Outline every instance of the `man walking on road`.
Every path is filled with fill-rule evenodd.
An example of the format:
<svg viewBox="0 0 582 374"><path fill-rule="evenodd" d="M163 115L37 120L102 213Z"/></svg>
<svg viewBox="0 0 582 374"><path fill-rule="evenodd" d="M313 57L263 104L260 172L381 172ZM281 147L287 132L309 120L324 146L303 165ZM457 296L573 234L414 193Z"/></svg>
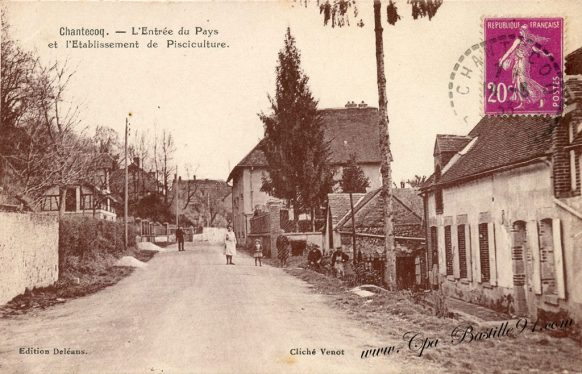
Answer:
<svg viewBox="0 0 582 374"><path fill-rule="evenodd" d="M176 237L178 245L178 250L180 251L184 251L184 233L180 225L176 231Z"/></svg>

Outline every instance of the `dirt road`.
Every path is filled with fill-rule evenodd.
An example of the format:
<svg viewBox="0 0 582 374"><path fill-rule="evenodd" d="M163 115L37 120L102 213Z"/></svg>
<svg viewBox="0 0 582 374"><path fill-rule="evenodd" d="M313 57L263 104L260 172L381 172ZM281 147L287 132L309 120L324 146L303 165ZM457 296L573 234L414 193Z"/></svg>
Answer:
<svg viewBox="0 0 582 374"><path fill-rule="evenodd" d="M255 267L252 258L238 255L233 266L226 266L220 247L189 244L185 252L160 253L150 261L145 269L139 269L116 285L93 295L68 302L34 314L0 321L0 372L17 373L316 373L347 373L416 371L410 367L401 367L396 357L385 357L361 360L361 350L388 345L371 332L363 330L339 312L326 305L323 296L311 294L305 283L272 266ZM78 351L82 354L55 354L55 349ZM25 354L32 351L47 350L49 354ZM322 349L339 353L335 355L322 355Z"/></svg>

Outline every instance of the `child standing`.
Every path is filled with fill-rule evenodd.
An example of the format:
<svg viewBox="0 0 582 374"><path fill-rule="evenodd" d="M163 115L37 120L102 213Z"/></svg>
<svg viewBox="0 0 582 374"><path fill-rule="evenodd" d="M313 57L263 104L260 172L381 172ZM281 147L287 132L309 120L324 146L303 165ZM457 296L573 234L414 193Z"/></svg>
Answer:
<svg viewBox="0 0 582 374"><path fill-rule="evenodd" d="M257 266L257 262L262 268L262 266L263 249L260 239L256 239L255 241L254 252L255 266Z"/></svg>

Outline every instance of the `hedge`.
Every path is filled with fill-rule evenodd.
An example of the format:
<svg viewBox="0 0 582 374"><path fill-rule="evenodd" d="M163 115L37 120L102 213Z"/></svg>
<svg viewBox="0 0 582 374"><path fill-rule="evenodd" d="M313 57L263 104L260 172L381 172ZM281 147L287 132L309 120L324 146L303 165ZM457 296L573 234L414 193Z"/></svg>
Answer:
<svg viewBox="0 0 582 374"><path fill-rule="evenodd" d="M60 218L59 227L59 267L62 272L70 257L75 257L79 260L89 259L109 255L119 257L124 250L124 223L107 221L90 217L68 216ZM128 234L128 247L135 246L135 230L130 224Z"/></svg>

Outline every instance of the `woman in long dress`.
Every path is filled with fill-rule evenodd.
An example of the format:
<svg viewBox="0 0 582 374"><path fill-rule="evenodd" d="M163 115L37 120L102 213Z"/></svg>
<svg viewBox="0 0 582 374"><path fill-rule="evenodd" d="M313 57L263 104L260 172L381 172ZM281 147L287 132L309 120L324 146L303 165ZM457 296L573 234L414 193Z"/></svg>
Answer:
<svg viewBox="0 0 582 374"><path fill-rule="evenodd" d="M232 232L232 228L229 224L229 226L227 226L227 231L225 235L224 244L224 253L226 256L226 264L229 265L235 265L232 261L233 256L237 255L236 254L236 237L233 231Z"/></svg>
<svg viewBox="0 0 582 374"><path fill-rule="evenodd" d="M543 37L532 34L528 31L527 25L520 26L520 36L516 38L512 45L499 61L499 65L505 70L512 68L512 75L513 93L510 99L515 102L519 102L519 104L515 109L521 108L526 103L530 104L539 102L540 108L543 107L544 87L531 77L530 67L530 63L529 59L532 51L547 56L552 55L535 46L547 42L548 38Z"/></svg>

